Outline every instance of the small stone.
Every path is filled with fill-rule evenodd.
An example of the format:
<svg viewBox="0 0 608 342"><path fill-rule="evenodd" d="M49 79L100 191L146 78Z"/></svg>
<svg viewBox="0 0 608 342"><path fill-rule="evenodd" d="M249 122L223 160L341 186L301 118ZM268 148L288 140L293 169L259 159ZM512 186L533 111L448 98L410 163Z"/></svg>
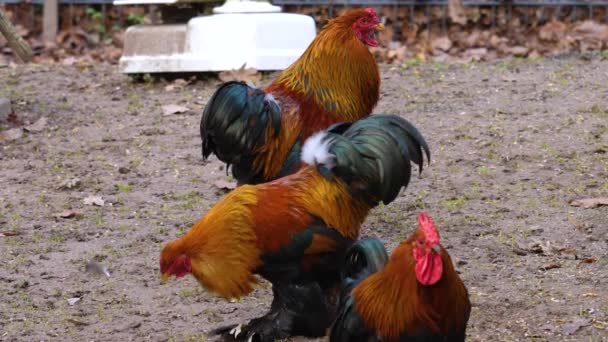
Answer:
<svg viewBox="0 0 608 342"><path fill-rule="evenodd" d="M79 297L73 297L75 298L71 298L67 299L68 304L71 306L75 305L77 302L81 300L81 298Z"/></svg>
<svg viewBox="0 0 608 342"><path fill-rule="evenodd" d="M9 100L5 98L0 98L0 121L6 121L8 117L12 112L11 104L10 100Z"/></svg>
<svg viewBox="0 0 608 342"><path fill-rule="evenodd" d="M18 282L15 284L14 285L15 288L24 289L28 288L29 286L29 282L27 280L23 280L23 281Z"/></svg>

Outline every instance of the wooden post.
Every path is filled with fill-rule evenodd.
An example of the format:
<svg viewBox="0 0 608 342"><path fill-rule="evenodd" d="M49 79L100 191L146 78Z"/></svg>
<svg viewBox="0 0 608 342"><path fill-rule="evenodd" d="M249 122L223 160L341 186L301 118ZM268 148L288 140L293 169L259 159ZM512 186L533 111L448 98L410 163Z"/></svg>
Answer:
<svg viewBox="0 0 608 342"><path fill-rule="evenodd" d="M23 62L28 62L32 59L33 53L28 43L23 40L17 33L15 28L0 9L0 32L6 39L11 49Z"/></svg>
<svg viewBox="0 0 608 342"><path fill-rule="evenodd" d="M43 31L42 36L44 43L54 43L58 32L58 0L44 0L43 15Z"/></svg>

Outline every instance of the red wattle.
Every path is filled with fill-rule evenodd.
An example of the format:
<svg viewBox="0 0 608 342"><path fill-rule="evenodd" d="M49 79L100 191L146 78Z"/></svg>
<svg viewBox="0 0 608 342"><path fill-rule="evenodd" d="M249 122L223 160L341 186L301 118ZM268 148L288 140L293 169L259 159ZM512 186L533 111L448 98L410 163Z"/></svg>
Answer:
<svg viewBox="0 0 608 342"><path fill-rule="evenodd" d="M422 285L433 285L441 279L443 267L441 255L440 253L427 253L426 255L422 256L419 255L419 251L415 249L414 252L414 257L416 260L415 272L418 280Z"/></svg>

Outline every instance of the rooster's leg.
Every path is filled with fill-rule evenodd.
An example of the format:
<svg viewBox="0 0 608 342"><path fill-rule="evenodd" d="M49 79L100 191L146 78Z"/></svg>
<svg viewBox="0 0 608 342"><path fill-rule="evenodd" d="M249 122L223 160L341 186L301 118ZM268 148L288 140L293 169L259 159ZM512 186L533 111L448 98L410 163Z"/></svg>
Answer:
<svg viewBox="0 0 608 342"><path fill-rule="evenodd" d="M224 327L214 330L212 334L222 334L225 341L247 341L272 342L277 339L282 339L298 335L317 337L325 335L326 330L331 322L323 294L317 283L293 284L275 283L272 288L274 297L269 311L266 315L254 319L244 325Z"/></svg>
<svg viewBox="0 0 608 342"><path fill-rule="evenodd" d="M282 314L290 316L292 319L290 323L291 329L291 336L298 335L312 337L317 337L324 336L331 322L325 297L318 283L313 282L305 284L291 284L284 286L273 286L273 292L276 300L273 300L273 306L271 306L271 313L274 305Z"/></svg>

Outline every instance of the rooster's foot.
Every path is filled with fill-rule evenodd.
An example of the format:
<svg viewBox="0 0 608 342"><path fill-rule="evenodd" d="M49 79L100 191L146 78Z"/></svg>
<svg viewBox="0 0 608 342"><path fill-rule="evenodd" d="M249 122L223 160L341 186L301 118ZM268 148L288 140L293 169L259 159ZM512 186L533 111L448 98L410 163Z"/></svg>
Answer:
<svg viewBox="0 0 608 342"><path fill-rule="evenodd" d="M210 333L213 335L221 335L224 341L260 342L272 342L278 339L283 339L289 337L289 332L281 328L291 326L281 317L277 317L278 315L270 313L270 314L252 320L245 325L243 324L227 326L215 329Z"/></svg>

